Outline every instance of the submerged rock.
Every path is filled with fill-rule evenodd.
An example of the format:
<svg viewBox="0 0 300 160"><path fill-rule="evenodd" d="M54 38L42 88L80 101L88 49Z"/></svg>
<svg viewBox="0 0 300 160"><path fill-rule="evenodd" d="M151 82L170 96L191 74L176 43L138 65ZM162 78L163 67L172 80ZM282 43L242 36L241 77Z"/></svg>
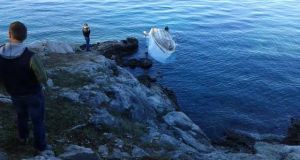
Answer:
<svg viewBox="0 0 300 160"><path fill-rule="evenodd" d="M139 67L144 69L148 69L152 67L153 63L150 59L146 58L136 59L137 58L133 58L131 59L130 59L125 62L124 61L124 66L129 66L127 67L134 68Z"/></svg>
<svg viewBox="0 0 300 160"><path fill-rule="evenodd" d="M176 111L180 111L180 107L177 100L177 97L174 91L166 87L162 87L163 89L163 91L173 103L175 107Z"/></svg>
<svg viewBox="0 0 300 160"><path fill-rule="evenodd" d="M157 80L156 79L151 77L152 76L146 75L145 74L143 75L137 76L138 81L143 84L149 88L151 87L151 84L155 83Z"/></svg>
<svg viewBox="0 0 300 160"><path fill-rule="evenodd" d="M144 69L148 69L152 67L153 63L150 59L146 58L141 58L140 61L139 66Z"/></svg>
<svg viewBox="0 0 300 160"><path fill-rule="evenodd" d="M300 118L291 118L291 123L288 129L288 132L286 138L282 141L286 144L295 145L299 145L300 143Z"/></svg>
<svg viewBox="0 0 300 160"><path fill-rule="evenodd" d="M176 134L177 135L188 145L189 145L202 152L207 152L212 150L212 145L211 147L210 141L203 131L195 124L194 125L193 121L182 112L172 111L174 112L170 112L166 115L163 118L165 122L166 123L173 128Z"/></svg>
<svg viewBox="0 0 300 160"><path fill-rule="evenodd" d="M251 154L255 153L254 145L255 145L256 140L252 137L246 134L244 134L235 130L228 130L225 134L225 136L219 141L215 143L218 145L220 145L231 149L236 152L253 153Z"/></svg>
<svg viewBox="0 0 300 160"><path fill-rule="evenodd" d="M135 68L139 66L139 62L138 59L134 58L130 59L125 63L125 66L127 66L131 68Z"/></svg>

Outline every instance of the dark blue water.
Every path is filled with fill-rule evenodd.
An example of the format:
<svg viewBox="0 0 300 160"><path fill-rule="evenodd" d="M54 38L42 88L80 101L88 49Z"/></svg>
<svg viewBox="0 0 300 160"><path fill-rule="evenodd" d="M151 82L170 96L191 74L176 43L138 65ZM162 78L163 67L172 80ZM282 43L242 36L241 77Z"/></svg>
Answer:
<svg viewBox="0 0 300 160"><path fill-rule="evenodd" d="M66 41L74 43L82 43L81 27L84 22L88 22L92 30L92 42L113 39L119 39L129 36L136 36L140 41L140 54L144 53L146 45L142 34L143 30L148 30L153 26L163 27L168 24L178 45L175 55L168 64L156 64L150 72L154 74L159 71L163 74L161 82L175 91L183 110L212 137L220 135L225 128L235 128L251 132L284 134L290 116L300 116L300 2L296 0L246 0L242 1L230 0L163 0L159 1L141 0L84 0L80 1L66 0L38 0L34 1L28 0L16 0L12 1L0 0L0 43L6 42L7 28L9 23L16 20L22 21L28 25L29 33L28 43L43 39Z"/></svg>

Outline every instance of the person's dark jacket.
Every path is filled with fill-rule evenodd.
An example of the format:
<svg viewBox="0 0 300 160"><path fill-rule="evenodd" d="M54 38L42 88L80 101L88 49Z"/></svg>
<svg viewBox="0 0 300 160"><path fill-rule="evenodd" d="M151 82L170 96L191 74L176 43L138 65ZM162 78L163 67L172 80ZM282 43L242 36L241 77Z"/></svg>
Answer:
<svg viewBox="0 0 300 160"><path fill-rule="evenodd" d="M9 43L0 47L0 81L8 93L12 96L21 96L32 95L40 92L42 87L40 83L46 83L47 79L47 75L41 62L36 54L20 43L17 44Z"/></svg>
<svg viewBox="0 0 300 160"><path fill-rule="evenodd" d="M83 27L82 31L84 36L85 37L89 38L90 34L90 29L84 29Z"/></svg>

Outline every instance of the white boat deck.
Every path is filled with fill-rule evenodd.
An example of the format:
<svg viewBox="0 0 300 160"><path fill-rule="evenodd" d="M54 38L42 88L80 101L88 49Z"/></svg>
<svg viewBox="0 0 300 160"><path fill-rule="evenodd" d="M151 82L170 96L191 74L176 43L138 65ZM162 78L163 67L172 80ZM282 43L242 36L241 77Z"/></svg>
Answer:
<svg viewBox="0 0 300 160"><path fill-rule="evenodd" d="M163 29L161 29L153 28L151 33L156 43L160 48L164 50L171 51L175 50L175 44L171 36L168 31L167 31Z"/></svg>

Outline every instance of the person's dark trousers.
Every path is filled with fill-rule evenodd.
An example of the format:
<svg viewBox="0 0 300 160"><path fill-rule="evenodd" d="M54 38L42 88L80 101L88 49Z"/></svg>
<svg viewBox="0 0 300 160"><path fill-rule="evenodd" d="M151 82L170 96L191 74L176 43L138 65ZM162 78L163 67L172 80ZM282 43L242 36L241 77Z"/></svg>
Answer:
<svg viewBox="0 0 300 160"><path fill-rule="evenodd" d="M34 146L37 150L41 151L45 150L47 145L46 142L45 132L44 117L45 102L44 98L44 94L41 92L38 93L34 95L24 96L12 96L12 100L14 105L15 105L17 113L17 123L19 135L20 140L21 139L27 139L29 135L28 122L30 117L33 125L34 142Z"/></svg>
<svg viewBox="0 0 300 160"><path fill-rule="evenodd" d="M86 51L90 51L90 38L89 37L85 37L86 43Z"/></svg>

